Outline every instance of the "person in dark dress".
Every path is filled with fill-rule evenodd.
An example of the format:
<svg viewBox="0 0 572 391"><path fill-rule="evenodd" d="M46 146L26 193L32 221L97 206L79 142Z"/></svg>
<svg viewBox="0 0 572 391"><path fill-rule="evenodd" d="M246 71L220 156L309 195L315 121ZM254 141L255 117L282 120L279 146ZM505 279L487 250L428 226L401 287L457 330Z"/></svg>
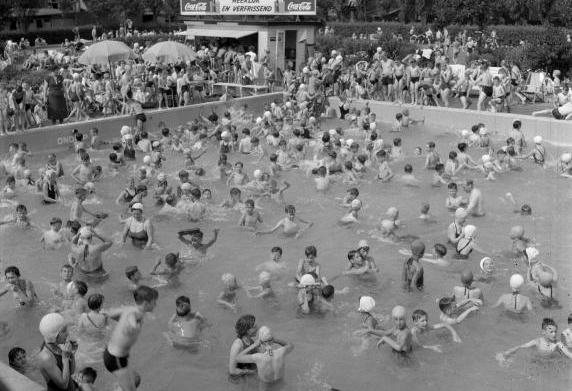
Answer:
<svg viewBox="0 0 572 391"><path fill-rule="evenodd" d="M57 120L61 125L67 116L67 107L64 92L63 77L60 75L54 75L47 80L47 89L46 98L48 118L52 121L52 124L56 124Z"/></svg>

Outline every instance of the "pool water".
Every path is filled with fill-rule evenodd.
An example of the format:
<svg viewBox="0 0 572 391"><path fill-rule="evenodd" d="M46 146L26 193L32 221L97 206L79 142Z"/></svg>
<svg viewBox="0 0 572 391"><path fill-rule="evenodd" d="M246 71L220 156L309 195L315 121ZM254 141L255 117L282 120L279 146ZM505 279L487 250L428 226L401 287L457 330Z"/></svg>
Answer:
<svg viewBox="0 0 572 391"><path fill-rule="evenodd" d="M478 277L481 255L473 252L467 261L456 261L446 270L425 262L425 291L406 293L401 288L402 265L406 257L397 251L408 246L377 241L368 234L391 205L399 208L404 233L420 236L429 249L436 243L446 243L446 230L453 217L445 208L446 186L436 190L429 185L433 172L423 169L424 157L413 156L414 148L434 139L442 160L456 147L457 136L426 127L415 126L399 134L382 133L387 142L395 136L402 137L405 160L391 165L394 172L401 175L405 163L412 163L415 175L424 182L419 188L406 187L395 181L385 184L369 179L358 185L363 206L358 227L342 228L335 223L347 212L337 205L348 187L339 181L325 194L316 192L313 180L294 170L281 175L293 185L285 194L286 202L294 204L300 217L315 224L298 240L276 234L256 238L238 227L239 212L214 209L213 218L194 225L174 216L154 216L155 235L160 250L137 250L128 242L123 248L116 243L104 256L104 264L111 277L102 285L90 286L88 294L100 292L105 295L104 309L132 302L124 276L125 266L134 265L148 273L158 258L180 249L176 231L199 226L205 233L205 242L210 240L214 227L220 227L220 237L201 264L185 268L179 286L159 288L160 296L155 312L149 316L136 346L131 350L130 365L142 375L141 390L258 390L258 383L254 377L233 382L227 377L228 351L235 337L234 324L239 315L215 305L222 288L221 275L227 271L236 275L242 285L257 285L256 265L270 259L270 248L281 245L289 276L273 284L278 299L268 302L240 296L240 314L255 313L258 325L269 325L276 337L295 343L295 349L287 359L285 380L270 389L291 390L324 390L326 383L341 390L441 390L558 390L571 389L571 363L561 358L539 361L532 352L518 352L507 366L499 366L494 354L539 336L542 317L553 317L562 331L571 308L570 291L572 234L569 229L572 182L557 176L554 169L544 169L523 160L523 171L499 175L496 182L488 182L477 172L464 173L483 191L487 216L467 220L479 228L478 244L493 255L496 262L495 281L488 284L477 283L485 295L485 307L455 328L464 343L454 344L447 332L436 332L423 340L428 344L442 344L443 354L419 348L405 361L384 345L379 351L371 340L369 349L360 351L361 339L352 334L361 326L357 306L360 295L370 295L378 302L374 312L386 320L393 306L400 304L407 308L409 325L412 310L420 308L428 312L430 321L437 322L439 314L435 299L449 294L459 282L459 271L469 268ZM509 228L518 224L525 226L526 236L535 238L542 260L558 269L560 282L555 292L562 309L544 309L534 297L535 313L516 320L489 306L508 290L508 277L515 272L525 273L524 265L517 266L504 254L510 247ZM288 287L306 245L316 245L323 274L330 277L346 269L346 252L357 247L359 239L368 239L373 257L382 271L375 279L339 278L333 283L337 290L348 287L349 293L336 296L336 314L327 317L297 315L295 289ZM66 258L67 250L43 251L39 239L42 233L32 230L24 232L10 227L0 230L1 266L18 265L24 277L33 280L40 297L49 302L50 282L59 281L59 270ZM201 312L213 326L205 330L200 352L192 353L172 348L161 334L167 330L167 321L175 310L175 298L182 294L190 296L193 309ZM6 362L8 349L16 345L24 347L31 356L42 343L36 326L48 307L46 303L31 311L15 310L8 295L0 303L1 320L10 323L12 331L0 341L0 356ZM126 183L127 173L106 179L97 185L96 197L102 203L86 207L112 213L97 229L117 241L123 228L116 217L122 210L113 202ZM38 194L23 194L19 199L29 207L32 221L46 230L53 215L66 220L70 210L65 203L43 207ZM265 227L271 228L284 214L283 207L271 201L260 201ZM530 203L534 215L526 217L513 213L511 205L500 199L509 191L522 203ZM220 204L229 193L225 185L214 178L203 183L213 190L214 204ZM169 183L175 186L182 158L169 156L163 170L169 174ZM109 390L114 381L101 364L96 364L98 389ZM429 202L437 223L431 225L419 221L421 202ZM216 153L211 151L198 161L211 176L216 164ZM58 153L68 175L77 162L73 154ZM255 163L236 154L229 156L230 163L244 159L246 170L251 176ZM34 169L45 163L45 154L37 153L28 162ZM145 201L146 217L157 213L150 194ZM108 150L90 154L105 166ZM328 129L342 124L330 119L323 127ZM470 153L477 160L483 152L474 148ZM8 208L0 208L0 216L12 211ZM68 176L60 183L72 185ZM373 168L367 178L374 178Z"/></svg>

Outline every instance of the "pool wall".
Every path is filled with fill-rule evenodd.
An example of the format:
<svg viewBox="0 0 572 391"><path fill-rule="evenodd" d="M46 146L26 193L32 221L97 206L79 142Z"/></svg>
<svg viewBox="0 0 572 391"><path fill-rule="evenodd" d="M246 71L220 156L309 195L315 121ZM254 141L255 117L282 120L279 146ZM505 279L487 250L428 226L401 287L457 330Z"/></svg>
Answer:
<svg viewBox="0 0 572 391"><path fill-rule="evenodd" d="M124 115L79 122L45 127L0 137L0 153L6 153L10 143L26 143L30 151L35 152L67 149L74 142L73 129L77 129L84 134L89 132L90 128L97 127L99 131L99 136L102 141L107 141L118 138L121 126L126 125L134 126L136 124L133 116ZM280 92L240 98L225 102L217 101L169 109L146 111L147 122L145 124L146 129L154 131L158 128L158 124L162 121L169 127L174 127L192 120L201 115L208 117L214 110L220 117L229 106L248 104L249 111L260 114L265 103L282 100L284 94Z"/></svg>
<svg viewBox="0 0 572 391"><path fill-rule="evenodd" d="M36 383L14 370L8 366L1 362L0 363L0 378L2 381L2 385L6 387L8 391L43 391L47 388Z"/></svg>
<svg viewBox="0 0 572 391"><path fill-rule="evenodd" d="M534 136L538 135L542 136L545 142L561 147L567 147L572 146L572 121L555 120L551 117L535 117L528 115L521 115L505 113L494 113L486 111L479 111L437 107L404 105L400 105L387 102L358 100L353 102L354 106L361 108L366 102L381 122L389 123L393 121L396 113L400 112L405 108L409 109L410 118L415 119L425 118L425 124L433 128L443 127L444 131L470 129L472 125L482 122L492 131L507 137L515 120L522 120L522 130L526 138L530 143Z"/></svg>

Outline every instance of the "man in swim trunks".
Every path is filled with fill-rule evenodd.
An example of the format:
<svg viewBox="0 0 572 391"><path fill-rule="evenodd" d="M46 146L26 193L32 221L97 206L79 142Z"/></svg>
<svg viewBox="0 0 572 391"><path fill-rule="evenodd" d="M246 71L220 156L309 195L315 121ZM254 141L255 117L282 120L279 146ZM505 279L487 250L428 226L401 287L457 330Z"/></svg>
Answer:
<svg viewBox="0 0 572 391"><path fill-rule="evenodd" d="M116 320L118 322L112 333L109 341L103 354L103 362L106 369L116 377L122 391L136 391L136 379L137 373L128 367L128 362L130 350L135 344L142 329L143 319L146 312L152 312L156 305L158 297L158 291L152 288L145 286L140 286L135 290L133 294L136 306L132 306L124 307L108 313L109 318Z"/></svg>
<svg viewBox="0 0 572 391"><path fill-rule="evenodd" d="M386 53L382 53L380 62L381 68L381 80L382 96L384 100L391 100L393 92L394 76L394 69L395 65L393 60L387 58Z"/></svg>
<svg viewBox="0 0 572 391"><path fill-rule="evenodd" d="M259 231L255 232L256 236L260 235L269 234L273 233L281 227L283 227L283 233L288 236L293 236L297 239L302 233L311 227L313 223L304 220L296 216L296 208L292 205L287 205L285 208L285 212L287 216L279 221L271 230L265 231ZM300 226L305 223L304 227Z"/></svg>
<svg viewBox="0 0 572 391"><path fill-rule="evenodd" d="M467 213L475 217L481 217L485 215L483 199L482 193L480 189L475 188L473 180L467 180L464 188L467 193L469 193L469 199L468 204L466 210Z"/></svg>

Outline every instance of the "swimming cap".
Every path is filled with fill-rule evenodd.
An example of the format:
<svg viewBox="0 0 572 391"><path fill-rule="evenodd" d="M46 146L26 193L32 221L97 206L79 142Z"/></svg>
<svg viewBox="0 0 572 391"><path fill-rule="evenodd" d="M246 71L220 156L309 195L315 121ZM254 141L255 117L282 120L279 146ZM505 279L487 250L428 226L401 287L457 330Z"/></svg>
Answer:
<svg viewBox="0 0 572 391"><path fill-rule="evenodd" d="M539 252L536 248L532 247L527 247L529 248L526 248L525 252L529 261L530 262L536 258L539 254Z"/></svg>
<svg viewBox="0 0 572 391"><path fill-rule="evenodd" d="M309 117L309 122L316 122L316 118L314 116L310 116L312 117Z"/></svg>
<svg viewBox="0 0 572 391"><path fill-rule="evenodd" d="M276 107L276 103L272 102L271 104L271 108L275 108Z"/></svg>
<svg viewBox="0 0 572 391"><path fill-rule="evenodd" d="M152 144L153 147L158 147L162 144L158 141L154 141Z"/></svg>
<svg viewBox="0 0 572 391"><path fill-rule="evenodd" d="M123 127L122 125L121 132L120 130L122 136L124 136L131 133L131 128L129 126L125 125Z"/></svg>
<svg viewBox="0 0 572 391"><path fill-rule="evenodd" d="M511 227L510 236L512 238L521 238L524 234L524 228L521 226L519 225Z"/></svg>
<svg viewBox="0 0 572 391"><path fill-rule="evenodd" d="M232 274L228 273L224 273L221 278L221 279L224 283L228 283L232 282L235 278L236 277Z"/></svg>
<svg viewBox="0 0 572 391"><path fill-rule="evenodd" d="M265 111L264 113L264 117L270 118L272 115L273 114L269 111Z"/></svg>
<svg viewBox="0 0 572 391"><path fill-rule="evenodd" d="M183 183L181 186L181 190L187 191L185 190L190 190L192 189L192 185L189 183Z"/></svg>
<svg viewBox="0 0 572 391"><path fill-rule="evenodd" d="M151 157L149 155L145 155L147 156L144 156L143 161L143 163L148 164L151 162Z"/></svg>
<svg viewBox="0 0 572 391"><path fill-rule="evenodd" d="M519 274L513 274L510 278L509 285L511 289L515 291L521 288L524 283L524 278Z"/></svg>
<svg viewBox="0 0 572 391"><path fill-rule="evenodd" d="M369 247L367 240L363 240L363 239L358 242L358 249L364 248L365 247Z"/></svg>
<svg viewBox="0 0 572 391"><path fill-rule="evenodd" d="M132 211L133 210L139 210L143 211L143 205L140 203L136 203L131 206Z"/></svg>
<svg viewBox="0 0 572 391"><path fill-rule="evenodd" d="M124 141L129 140L131 140L133 138L131 134L125 134L123 137L123 139Z"/></svg>
<svg viewBox="0 0 572 391"><path fill-rule="evenodd" d="M223 131L221 134L221 138L228 138L230 137L230 133L227 131Z"/></svg>
<svg viewBox="0 0 572 391"><path fill-rule="evenodd" d="M292 104L289 100L288 103L287 101L285 105L286 107L287 108L291 108L292 106Z"/></svg>
<svg viewBox="0 0 572 391"><path fill-rule="evenodd" d="M381 221L381 228L385 231L391 231L393 230L395 226L394 222L393 222L389 220L385 219Z"/></svg>
<svg viewBox="0 0 572 391"><path fill-rule="evenodd" d="M354 143L354 140L352 139L348 139L347 141L346 139L346 143L349 147L350 146Z"/></svg>
<svg viewBox="0 0 572 391"><path fill-rule="evenodd" d="M380 53L382 52L382 48L381 47L377 47L376 50L379 54Z"/></svg>
<svg viewBox="0 0 572 391"><path fill-rule="evenodd" d="M491 159L490 155L486 154L481 156L483 157L481 158L483 163L487 163L491 161Z"/></svg>
<svg viewBox="0 0 572 391"><path fill-rule="evenodd" d="M488 129L485 127L484 127L480 129L479 132L480 135L487 135L488 133Z"/></svg>
<svg viewBox="0 0 572 391"><path fill-rule="evenodd" d="M64 317L58 313L49 313L42 318L39 324L39 330L45 341L49 343L53 343L56 342L57 336L66 325Z"/></svg>
<svg viewBox="0 0 572 391"><path fill-rule="evenodd" d="M422 241L418 240L414 240L411 244L410 246L412 254L417 256L421 256L424 254L425 250L425 245Z"/></svg>
<svg viewBox="0 0 572 391"><path fill-rule="evenodd" d="M271 330L266 326L261 326L258 331L258 338L260 342L267 342L272 340L273 338L271 332Z"/></svg>
<svg viewBox="0 0 572 391"><path fill-rule="evenodd" d="M547 271L543 271L539 273L538 277L538 281L540 285L546 288L547 288L551 287L554 280L553 278L553 274L551 272Z"/></svg>
<svg viewBox="0 0 572 391"><path fill-rule="evenodd" d="M314 285L316 284L315 280L313 276L309 274L306 274L302 276L300 280L300 286L304 286L302 287Z"/></svg>
<svg viewBox="0 0 572 391"><path fill-rule="evenodd" d="M363 312L368 312L372 311L376 304L375 300L372 297L368 296L363 296L360 298L358 311Z"/></svg>
<svg viewBox="0 0 572 391"><path fill-rule="evenodd" d="M258 169L256 170L254 170L253 174L254 178L258 180L259 179L260 179L262 175L262 171Z"/></svg>
<svg viewBox="0 0 572 391"><path fill-rule="evenodd" d="M465 285L470 285L473 281L474 277L472 271L468 270L466 270L461 273L461 278L460 276L461 282Z"/></svg>
<svg viewBox="0 0 572 391"><path fill-rule="evenodd" d="M267 271L262 271L259 275L259 280L262 282L266 282L270 280L271 278L271 274Z"/></svg>
<svg viewBox="0 0 572 391"><path fill-rule="evenodd" d="M332 136L335 136L337 133L335 129L331 129L327 132Z"/></svg>
<svg viewBox="0 0 572 391"><path fill-rule="evenodd" d="M354 199L351 203L351 208L354 209L360 209L362 205L361 201L357 199Z"/></svg>
<svg viewBox="0 0 572 391"><path fill-rule="evenodd" d="M257 117L256 122L258 124L262 123L262 118L261 117Z"/></svg>
<svg viewBox="0 0 572 391"><path fill-rule="evenodd" d="M302 72L305 73L309 73L309 71L310 71L308 67L304 67Z"/></svg>
<svg viewBox="0 0 572 391"><path fill-rule="evenodd" d="M157 176L157 180L160 181L165 181L166 179L166 174L164 173L159 173Z"/></svg>
<svg viewBox="0 0 572 391"><path fill-rule="evenodd" d="M406 309L402 306L398 305L399 306L395 306L392 310L392 317L404 317L406 313Z"/></svg>
<svg viewBox="0 0 572 391"><path fill-rule="evenodd" d="M533 139L533 140L535 144L539 144L542 143L543 140L541 136L535 136Z"/></svg>
<svg viewBox="0 0 572 391"><path fill-rule="evenodd" d="M475 236L477 228L473 225L468 225L463 228L463 230L464 236L468 239L472 238Z"/></svg>
<svg viewBox="0 0 572 391"><path fill-rule="evenodd" d="M84 184L84 189L90 192L94 191L95 189L95 184L92 182L88 182Z"/></svg>
<svg viewBox="0 0 572 391"><path fill-rule="evenodd" d="M391 207L387 210L386 215L392 218L394 218L396 217L398 213L398 209L394 207Z"/></svg>
<svg viewBox="0 0 572 391"><path fill-rule="evenodd" d="M457 208L455 212L455 218L458 219L463 219L467 217L467 213L465 209L463 208Z"/></svg>
<svg viewBox="0 0 572 391"><path fill-rule="evenodd" d="M24 177L30 177L31 175L31 170L27 169L23 172Z"/></svg>
<svg viewBox="0 0 572 391"><path fill-rule="evenodd" d="M79 234L81 238L88 238L92 237L93 234L90 228L83 226L85 227L80 228L79 233Z"/></svg>
<svg viewBox="0 0 572 391"><path fill-rule="evenodd" d="M483 272L486 272L485 268L485 264L487 261L491 263L493 263L493 262L492 258L488 257L485 257L481 259L480 263L480 267Z"/></svg>
<svg viewBox="0 0 572 391"><path fill-rule="evenodd" d="M561 161L564 163L570 163L568 162L572 161L572 154L570 153L563 153L561 156Z"/></svg>
<svg viewBox="0 0 572 391"><path fill-rule="evenodd" d="M470 133L469 130L464 129L462 130L461 131L461 136L464 138L468 137Z"/></svg>

